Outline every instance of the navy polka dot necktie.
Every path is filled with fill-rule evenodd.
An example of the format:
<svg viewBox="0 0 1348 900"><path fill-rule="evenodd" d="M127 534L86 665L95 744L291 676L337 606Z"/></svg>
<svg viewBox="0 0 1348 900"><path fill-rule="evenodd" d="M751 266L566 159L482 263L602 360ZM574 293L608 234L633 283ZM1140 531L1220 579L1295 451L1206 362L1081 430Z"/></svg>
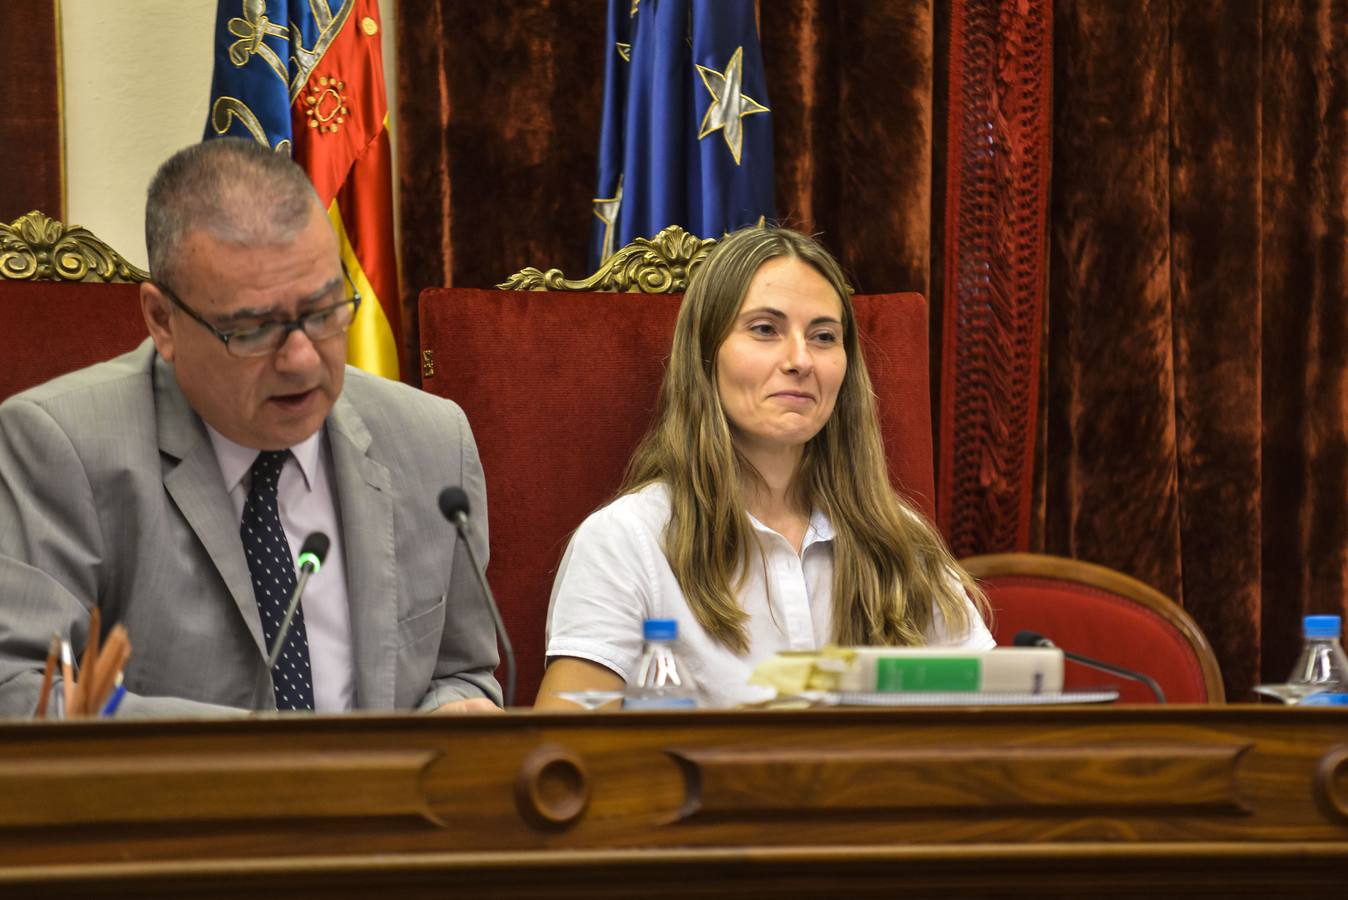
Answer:
<svg viewBox="0 0 1348 900"><path fill-rule="evenodd" d="M267 649L271 647L281 626L296 580L293 558L279 515L277 490L281 471L290 453L285 451L261 451L251 469L251 487L243 512L240 533L262 622ZM302 607L297 608L284 645L271 674L278 710L314 710L310 658Z"/></svg>

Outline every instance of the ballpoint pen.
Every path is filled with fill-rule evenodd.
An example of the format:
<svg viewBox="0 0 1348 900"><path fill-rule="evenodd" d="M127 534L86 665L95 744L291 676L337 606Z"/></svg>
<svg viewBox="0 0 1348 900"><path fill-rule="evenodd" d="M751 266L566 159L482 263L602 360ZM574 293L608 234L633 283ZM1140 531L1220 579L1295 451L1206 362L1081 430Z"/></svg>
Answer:
<svg viewBox="0 0 1348 900"><path fill-rule="evenodd" d="M74 702L75 692L75 683L73 671L73 654L71 645L68 640L62 639L61 644L61 662L63 682L62 688L64 705L62 717L69 718L75 714Z"/></svg>
<svg viewBox="0 0 1348 900"><path fill-rule="evenodd" d="M124 682L122 673L118 672L115 681L115 687L110 697L101 712L101 717L112 717L115 713L126 692L126 688Z"/></svg>

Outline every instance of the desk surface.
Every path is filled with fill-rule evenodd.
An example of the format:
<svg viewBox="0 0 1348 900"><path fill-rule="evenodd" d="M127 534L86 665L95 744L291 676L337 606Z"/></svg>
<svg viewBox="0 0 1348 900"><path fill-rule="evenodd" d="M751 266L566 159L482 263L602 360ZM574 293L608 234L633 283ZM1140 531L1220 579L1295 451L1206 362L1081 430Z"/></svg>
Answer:
<svg viewBox="0 0 1348 900"><path fill-rule="evenodd" d="M802 896L981 896L1022 893L1040 896L1161 896L1181 890L1199 896L1337 896L1348 876L1348 710L1204 706L750 712L301 717L238 721L14 723L0 725L0 896L370 896L374 894L539 897L723 896L739 892Z"/></svg>

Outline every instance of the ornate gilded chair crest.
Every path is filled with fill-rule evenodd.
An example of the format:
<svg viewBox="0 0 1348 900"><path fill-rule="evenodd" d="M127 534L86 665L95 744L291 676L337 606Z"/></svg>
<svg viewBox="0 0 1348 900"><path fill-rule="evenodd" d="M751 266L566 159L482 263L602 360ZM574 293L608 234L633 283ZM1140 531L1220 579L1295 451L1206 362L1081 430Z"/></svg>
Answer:
<svg viewBox="0 0 1348 900"><path fill-rule="evenodd" d="M68 226L37 211L32 211L7 225L0 223L0 280L91 282L96 283L134 283L148 280L149 273L131 264L106 243L81 226Z"/></svg>
<svg viewBox="0 0 1348 900"><path fill-rule="evenodd" d="M526 268L496 286L502 290L561 291L597 291L655 293L677 293L685 290L692 272L700 265L715 244L716 240L699 238L672 224L650 239L638 238L611 256L595 274L583 279L572 280L565 277L561 270L555 268L544 271L534 267Z"/></svg>

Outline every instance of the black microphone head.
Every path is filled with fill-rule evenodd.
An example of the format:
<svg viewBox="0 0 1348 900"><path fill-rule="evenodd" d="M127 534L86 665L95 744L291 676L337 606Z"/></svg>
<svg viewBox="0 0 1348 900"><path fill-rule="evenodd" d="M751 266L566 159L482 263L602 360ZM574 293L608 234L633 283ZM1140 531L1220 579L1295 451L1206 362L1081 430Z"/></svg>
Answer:
<svg viewBox="0 0 1348 900"><path fill-rule="evenodd" d="M443 489L438 496L438 506L444 517L451 522L457 523L460 516L467 517L471 512L469 499L467 494L461 487L452 485Z"/></svg>
<svg viewBox="0 0 1348 900"><path fill-rule="evenodd" d="M1042 635L1032 631L1026 630L1022 630L1017 633L1012 641L1014 645L1020 647L1048 647L1050 648L1055 646L1052 641Z"/></svg>
<svg viewBox="0 0 1348 900"><path fill-rule="evenodd" d="M301 547L300 556L311 555L321 564L325 559L330 547L330 538L324 532L313 532L306 537Z"/></svg>

